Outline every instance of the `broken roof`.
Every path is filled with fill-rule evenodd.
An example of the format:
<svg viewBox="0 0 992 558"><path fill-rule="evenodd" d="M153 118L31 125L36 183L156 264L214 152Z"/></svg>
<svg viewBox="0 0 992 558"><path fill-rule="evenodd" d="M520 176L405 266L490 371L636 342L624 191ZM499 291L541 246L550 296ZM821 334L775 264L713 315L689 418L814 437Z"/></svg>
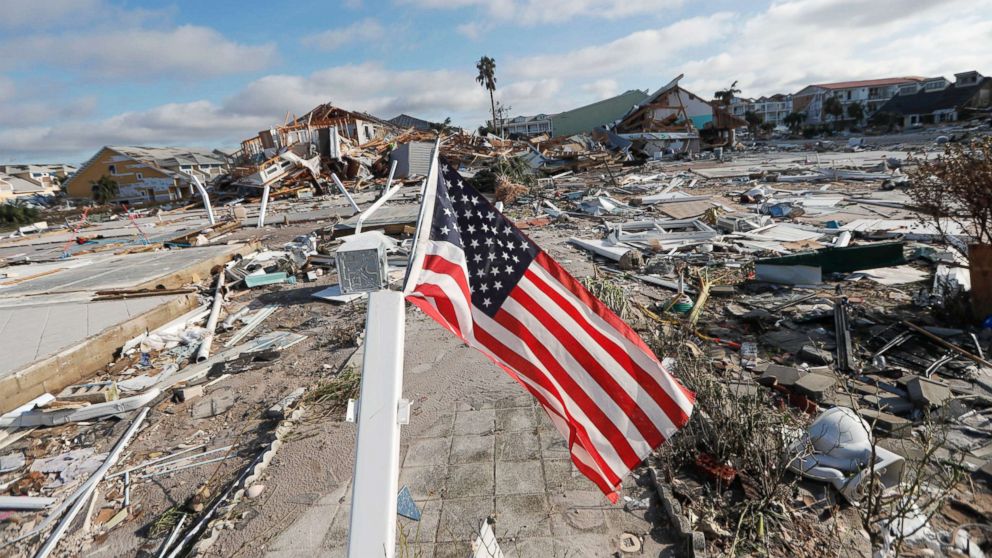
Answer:
<svg viewBox="0 0 992 558"><path fill-rule="evenodd" d="M317 125L323 122L343 118L349 118L372 122L391 128L397 128L397 125L365 112L351 111L337 107L329 103L325 103L320 105L293 121L294 125Z"/></svg>

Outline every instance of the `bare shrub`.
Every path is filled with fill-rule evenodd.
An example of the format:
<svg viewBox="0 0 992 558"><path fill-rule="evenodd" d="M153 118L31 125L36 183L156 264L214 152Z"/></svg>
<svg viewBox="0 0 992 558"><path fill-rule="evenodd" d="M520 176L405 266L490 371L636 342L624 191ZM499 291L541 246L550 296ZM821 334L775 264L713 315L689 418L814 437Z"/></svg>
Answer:
<svg viewBox="0 0 992 558"><path fill-rule="evenodd" d="M763 389L752 390L732 388L725 378L719 377L707 358L699 350L688 347L695 339L688 330L679 330L655 338L652 343L658 355L674 359L673 372L684 385L696 393L696 406L689 423L658 452L659 465L671 481L679 469L692 464L700 454L709 454L719 463L731 465L736 470L745 494L744 499L728 498L727 487L718 484L706 500L713 506L711 510L693 510L701 516L711 516L734 535L727 554L746 553L762 548L766 555L770 546L778 546L778 533L784 532L793 519L787 508L799 479L787 470L788 463L808 449L797 452L790 449L791 443L806 426L806 418L785 408L777 408Z"/></svg>
<svg viewBox="0 0 992 558"><path fill-rule="evenodd" d="M943 154L933 159L923 160L909 175L913 181L913 186L907 194L923 214L922 221L934 225L941 234L946 236L948 223L953 222L963 227L974 236L977 243L992 245L992 137L986 137L967 144L948 143Z"/></svg>
<svg viewBox="0 0 992 558"><path fill-rule="evenodd" d="M877 477L875 469L877 438L872 437L870 468L870 481L862 490L864 496L857 507L863 527L868 534L874 550L879 551L882 556L901 556L908 540L929 525L931 520L946 504L954 487L966 477L961 458L956 459L943 457L940 451L947 438L947 424L936 415L927 413L924 417L922 425L914 430L913 437L905 442L902 454L905 460L898 487L887 491Z"/></svg>

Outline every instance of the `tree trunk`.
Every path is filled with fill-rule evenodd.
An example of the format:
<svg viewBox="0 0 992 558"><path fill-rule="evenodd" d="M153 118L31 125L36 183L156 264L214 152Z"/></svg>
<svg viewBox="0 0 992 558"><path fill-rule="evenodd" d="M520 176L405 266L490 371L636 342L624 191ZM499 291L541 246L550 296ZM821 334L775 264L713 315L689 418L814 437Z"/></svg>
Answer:
<svg viewBox="0 0 992 558"><path fill-rule="evenodd" d="M494 96L494 90L490 89L491 104L492 118L491 122L494 133L497 133L502 138L502 134L497 127L496 113L495 109Z"/></svg>
<svg viewBox="0 0 992 558"><path fill-rule="evenodd" d="M981 244L970 244L968 251L971 285L971 299L977 318L980 322L992 314L992 246Z"/></svg>

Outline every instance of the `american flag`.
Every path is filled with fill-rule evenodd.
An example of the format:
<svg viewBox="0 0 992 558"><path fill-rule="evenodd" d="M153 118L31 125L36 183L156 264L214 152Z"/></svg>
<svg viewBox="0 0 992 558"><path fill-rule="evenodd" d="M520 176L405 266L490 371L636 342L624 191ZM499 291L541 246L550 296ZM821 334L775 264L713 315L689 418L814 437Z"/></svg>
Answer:
<svg viewBox="0 0 992 558"><path fill-rule="evenodd" d="M436 157L429 174L406 289L407 299L502 368L539 401L568 444L575 467L596 484L615 504L622 478L689 420L695 396L671 376L637 334L511 223L451 167Z"/></svg>

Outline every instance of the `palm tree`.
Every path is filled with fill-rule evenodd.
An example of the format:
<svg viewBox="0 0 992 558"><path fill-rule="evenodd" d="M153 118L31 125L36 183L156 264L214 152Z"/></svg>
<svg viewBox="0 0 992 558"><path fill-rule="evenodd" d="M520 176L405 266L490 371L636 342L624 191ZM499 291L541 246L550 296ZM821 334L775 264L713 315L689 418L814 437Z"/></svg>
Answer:
<svg viewBox="0 0 992 558"><path fill-rule="evenodd" d="M741 93L741 90L736 88L738 82L736 79L727 89L714 92L714 96L722 106L726 106L730 104L735 95Z"/></svg>
<svg viewBox="0 0 992 558"><path fill-rule="evenodd" d="M805 113L795 112L791 112L784 117L783 121L793 133L798 133L801 129L802 125L805 121L807 116Z"/></svg>
<svg viewBox="0 0 992 558"><path fill-rule="evenodd" d="M495 59L484 55L478 62L476 66L479 72L476 81L489 91L491 103L492 121L492 129L496 132L496 111L494 97L494 91L496 87L495 64Z"/></svg>
<svg viewBox="0 0 992 558"><path fill-rule="evenodd" d="M840 100L837 96L829 96L823 103L822 109L824 114L833 116L835 121L843 116L844 112L844 107Z"/></svg>
<svg viewBox="0 0 992 558"><path fill-rule="evenodd" d="M451 124L451 117L447 117L441 122L434 122L429 124L429 129L436 131L438 134L442 135L448 132L452 129Z"/></svg>
<svg viewBox="0 0 992 558"><path fill-rule="evenodd" d="M854 120L854 124L856 125L860 124L864 117L865 113L864 105L857 101L855 101L847 106L846 113L847 111L847 116Z"/></svg>
<svg viewBox="0 0 992 558"><path fill-rule="evenodd" d="M759 125L763 122L763 118L759 114L752 111L745 111L744 117L748 125L749 132L753 134Z"/></svg>
<svg viewBox="0 0 992 558"><path fill-rule="evenodd" d="M119 195L119 187L118 183L107 175L103 175L99 179L91 181L91 185L93 198L98 204L103 205L108 203Z"/></svg>

